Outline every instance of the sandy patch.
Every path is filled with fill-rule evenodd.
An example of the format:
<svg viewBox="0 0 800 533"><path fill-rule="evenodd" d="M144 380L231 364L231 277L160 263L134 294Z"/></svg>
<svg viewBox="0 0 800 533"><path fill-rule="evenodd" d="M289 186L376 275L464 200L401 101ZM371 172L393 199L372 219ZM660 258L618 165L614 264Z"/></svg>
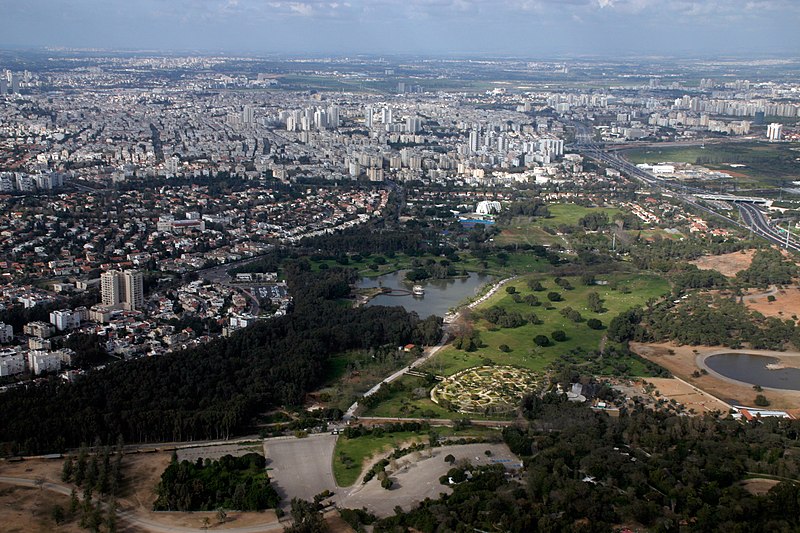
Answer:
<svg viewBox="0 0 800 533"><path fill-rule="evenodd" d="M780 482L777 480L761 478L755 478L753 479L748 479L740 482L740 486L753 495L763 495Z"/></svg>
<svg viewBox="0 0 800 533"><path fill-rule="evenodd" d="M2 531L10 533L77 533L85 531L78 526L78 517L72 517L72 519L57 526L51 515L52 508L58 504L68 516L70 503L69 497L48 491L43 491L36 488L19 487L0 483L0 522Z"/></svg>
<svg viewBox="0 0 800 533"><path fill-rule="evenodd" d="M131 512L142 519L169 526L190 527L200 529L203 525L203 518L208 517L215 530L220 530L265 524L274 524L278 521L274 511L254 512L228 512L225 524L217 525L216 513L212 512L204 513L152 512L152 505L156 498L155 489L161 475L171 459L171 453L167 452L127 454L123 461L123 469L124 477L121 496L118 500L121 511ZM59 460L27 460L14 463L0 462L0 475L30 479L43 478L47 481L61 484L60 475L63 462ZM59 495L51 491L45 491L47 505L44 506L45 518L50 520L48 527L43 529L35 527L19 531L73 531L73 529L57 529L49 516L51 508L48 502L57 500ZM38 491L20 493L35 506ZM3 520L3 507L0 511L0 524L14 523ZM68 508L69 498L64 495L64 500ZM130 527L124 531L135 531L139 529ZM121 525L127 526L127 522L121 519ZM0 485L3 489L10 486ZM1 525L0 530L7 531ZM0 497L0 504L4 503Z"/></svg>
<svg viewBox="0 0 800 533"><path fill-rule="evenodd" d="M747 269L750 265L756 250L746 250L744 251L712 256L703 256L695 260L690 262L702 270L715 270L728 277L734 277L738 272Z"/></svg>
<svg viewBox="0 0 800 533"><path fill-rule="evenodd" d="M709 354L723 350L732 351L720 346L713 347L705 346L680 346L670 343L645 344L639 343L631 343L631 349L638 354L662 366L691 385L729 404L752 406L756 393L751 387L733 383L710 374L706 375L700 374L698 378L691 374L701 371L696 362L697 355ZM777 409L800 409L800 391L769 390L764 393L770 402L770 408ZM769 356L777 358L787 364L795 366L797 357L785 357L781 352L768 352ZM763 353L757 350L748 350L749 353Z"/></svg>
<svg viewBox="0 0 800 533"><path fill-rule="evenodd" d="M797 320L791 317L800 317L800 287L795 286L778 289L773 295L776 301L769 301L769 295L765 294L743 299L747 307L766 316L777 317L786 320L790 319Z"/></svg>
<svg viewBox="0 0 800 533"><path fill-rule="evenodd" d="M688 383L678 379L670 378L646 378L644 381L652 384L659 393L661 398L672 400L684 405L687 411L697 414L702 414L709 412L717 411L725 414L730 409L729 405L695 387Z"/></svg>

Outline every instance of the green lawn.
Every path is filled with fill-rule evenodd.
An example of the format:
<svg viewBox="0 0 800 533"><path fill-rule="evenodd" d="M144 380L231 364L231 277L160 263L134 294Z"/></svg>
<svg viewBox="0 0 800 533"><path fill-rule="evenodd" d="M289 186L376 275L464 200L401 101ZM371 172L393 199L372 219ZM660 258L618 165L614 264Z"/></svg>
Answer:
<svg viewBox="0 0 800 533"><path fill-rule="evenodd" d="M543 304L535 307L522 303L515 303L505 291L499 291L480 306L478 310L497 305L511 311L517 311L524 316L533 312L544 322L540 325L527 324L517 328L495 328L483 319L475 319L475 327L480 333L484 346L473 353L455 349L452 345L445 348L425 365L425 369L439 375L451 375L459 370L491 362L502 365L516 365L536 371L545 370L559 355L574 349L584 351L597 350L606 331L590 329L586 324L586 320L597 317L606 327L613 317L628 308L642 306L651 298L657 298L669 292L669 285L663 278L647 275L629 275L598 276L599 280L613 281L618 284L615 290L608 285L583 286L578 278L567 278L575 289L564 290L556 286L552 277L535 274L531 277L541 281L546 290L542 292L531 292L524 278L512 284L521 295L535 294ZM533 339L536 335L550 336L554 330L564 330L568 339L560 343L551 340L550 346L540 347L534 344ZM593 313L587 307L587 294L596 291L603 301L605 312ZM584 321L575 323L560 314L559 310L569 306L581 313ZM562 295L564 301L551 303L547 299L547 293L554 290ZM499 348L503 343L512 349L509 353L502 352ZM548 303L553 309L547 310Z"/></svg>
<svg viewBox="0 0 800 533"><path fill-rule="evenodd" d="M383 452L388 452L404 443L412 441L417 442L428 439L424 432L417 433L411 432L396 432L378 437L370 435L351 439L341 436L337 441L335 446L333 464L333 472L337 485L344 487L353 485L360 477L366 460ZM342 454L351 459L352 465L348 468L342 461Z"/></svg>
<svg viewBox="0 0 800 533"><path fill-rule="evenodd" d="M547 217L531 217L519 216L515 217L508 222L499 226L501 233L494 239L498 245L519 244L542 245L563 244L564 242L560 236L551 234L545 231L544 227L556 228L563 225L570 226L577 226L580 219L591 213L605 212L611 220L614 215L620 212L618 209L594 207L585 207L570 203L547 205L551 215Z"/></svg>
<svg viewBox="0 0 800 533"><path fill-rule="evenodd" d="M792 150L790 145L764 143L745 143L707 144L704 148L700 146L684 147L651 147L626 150L623 155L632 163L686 162L729 173L741 183L750 183L771 186L778 186L800 178L800 164L797 160L800 156L798 152ZM745 167L731 167L730 164L743 164Z"/></svg>

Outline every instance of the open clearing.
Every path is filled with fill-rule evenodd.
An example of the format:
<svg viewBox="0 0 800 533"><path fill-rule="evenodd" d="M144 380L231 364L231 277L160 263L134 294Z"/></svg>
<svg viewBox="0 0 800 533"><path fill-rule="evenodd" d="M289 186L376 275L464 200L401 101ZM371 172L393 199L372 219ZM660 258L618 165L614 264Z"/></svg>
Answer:
<svg viewBox="0 0 800 533"><path fill-rule="evenodd" d="M769 297L765 294L757 297L745 298L744 302L747 307L766 316L777 317L785 320L790 319L797 320L792 317L800 317L800 287L794 286L776 290L774 295L775 301L769 301Z"/></svg>
<svg viewBox="0 0 800 533"><path fill-rule="evenodd" d="M735 277L738 272L747 269L750 265L756 250L746 250L744 251L718 255L704 256L689 262L702 270L715 270L727 277Z"/></svg>
<svg viewBox="0 0 800 533"><path fill-rule="evenodd" d="M680 346L670 343L647 344L637 343L631 343L631 349L640 355L662 366L678 377L706 392L732 405L753 406L753 401L757 393L750 387L737 384L710 374L693 378L692 374L700 369L696 362L696 356L721 351L734 351L721 346ZM795 409L800 408L800 392L785 390L770 390L764 393L770 402L770 409ZM770 357L775 357L786 363L793 364L790 358L779 352L769 352ZM757 354L762 352L758 350L745 350L749 353Z"/></svg>
<svg viewBox="0 0 800 533"><path fill-rule="evenodd" d="M2 531L9 533L77 533L86 531L79 527L77 518L68 521L57 526L51 516L51 512L54 506L58 505L68 514L70 497L49 491L45 491L35 488L21 487L0 483L0 522Z"/></svg>
<svg viewBox="0 0 800 533"><path fill-rule="evenodd" d="M756 495L764 495L773 487L780 483L778 480L762 478L754 478L752 479L748 479L740 482L740 486L750 493Z"/></svg>
<svg viewBox="0 0 800 533"><path fill-rule="evenodd" d="M716 398L689 384L680 380L672 378L646 378L645 381L653 385L660 395L659 398L663 398L669 401L673 399L680 404L684 405L687 411L702 415L707 412L718 411L724 413L728 413L729 405Z"/></svg>

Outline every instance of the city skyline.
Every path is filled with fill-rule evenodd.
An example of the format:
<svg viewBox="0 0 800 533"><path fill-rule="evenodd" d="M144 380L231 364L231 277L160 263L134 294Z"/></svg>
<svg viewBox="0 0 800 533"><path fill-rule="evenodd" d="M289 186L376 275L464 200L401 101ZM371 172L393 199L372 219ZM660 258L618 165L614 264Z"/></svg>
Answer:
<svg viewBox="0 0 800 533"><path fill-rule="evenodd" d="M288 54L350 54L497 55L522 57L648 55L708 57L791 55L800 48L800 36L795 30L800 17L800 4L787 0L567 0L514 0L498 4L484 0L447 0L398 2L391 0L342 2L313 0L301 2L242 0L163 1L151 0L133 3L114 0L108 2L43 0L21 3L0 0L3 21L0 25L0 47L42 47L189 50Z"/></svg>

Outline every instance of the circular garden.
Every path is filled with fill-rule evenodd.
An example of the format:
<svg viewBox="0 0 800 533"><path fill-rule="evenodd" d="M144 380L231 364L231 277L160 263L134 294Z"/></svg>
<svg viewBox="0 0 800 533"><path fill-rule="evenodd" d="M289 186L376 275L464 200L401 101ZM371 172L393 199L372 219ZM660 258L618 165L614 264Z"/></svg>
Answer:
<svg viewBox="0 0 800 533"><path fill-rule="evenodd" d="M434 387L431 392L431 400L446 408L465 413L480 414L501 414L513 411L518 405L522 397L527 393L537 391L543 383L543 376L530 370L509 366L482 366L463 370L445 379Z"/></svg>

